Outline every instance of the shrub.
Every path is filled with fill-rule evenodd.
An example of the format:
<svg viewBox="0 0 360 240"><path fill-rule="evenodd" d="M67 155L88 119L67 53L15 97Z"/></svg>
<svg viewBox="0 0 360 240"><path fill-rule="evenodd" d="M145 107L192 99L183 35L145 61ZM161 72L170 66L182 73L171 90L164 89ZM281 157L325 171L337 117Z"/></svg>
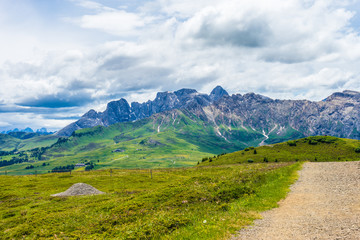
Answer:
<svg viewBox="0 0 360 240"><path fill-rule="evenodd" d="M202 157L202 162L204 162L208 160L209 158L208 157L204 157L203 159Z"/></svg>
<svg viewBox="0 0 360 240"><path fill-rule="evenodd" d="M268 158L266 157L265 156L263 161L265 162L268 162Z"/></svg>
<svg viewBox="0 0 360 240"><path fill-rule="evenodd" d="M255 161L251 159L246 160L249 162L247 163L253 163Z"/></svg>
<svg viewBox="0 0 360 240"><path fill-rule="evenodd" d="M355 147L355 152L358 153L360 153L360 147L356 148Z"/></svg>
<svg viewBox="0 0 360 240"><path fill-rule="evenodd" d="M311 140L310 138L309 143L311 145L317 145L318 141L314 140Z"/></svg>
<svg viewBox="0 0 360 240"><path fill-rule="evenodd" d="M257 152L255 148L254 150L254 154L257 154Z"/></svg>
<svg viewBox="0 0 360 240"><path fill-rule="evenodd" d="M292 141L288 141L287 144L290 146L296 146L296 141L290 140Z"/></svg>

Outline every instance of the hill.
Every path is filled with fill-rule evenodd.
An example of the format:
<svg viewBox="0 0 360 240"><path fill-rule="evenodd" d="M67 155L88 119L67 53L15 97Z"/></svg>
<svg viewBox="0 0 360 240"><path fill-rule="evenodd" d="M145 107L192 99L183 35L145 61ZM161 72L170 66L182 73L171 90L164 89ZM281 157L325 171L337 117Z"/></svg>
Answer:
<svg viewBox="0 0 360 240"><path fill-rule="evenodd" d="M202 165L221 165L254 162L256 163L265 162L282 162L305 161L317 161L321 162L336 161L356 161L360 160L360 140L345 139L328 136L312 136L310 137L304 138L271 145L256 147L257 148L251 147L245 148L244 150L231 153L225 155L221 155L208 158L203 158Z"/></svg>
<svg viewBox="0 0 360 240"><path fill-rule="evenodd" d="M219 134L218 129L223 129L227 127L219 123L218 128L196 115L191 110L181 109L156 114L148 118L133 122L116 123L108 127L99 126L92 128L78 130L67 138L61 138L50 147L36 148L32 150L22 151L17 155L2 156L2 160L9 161L13 159L24 159L20 161L15 161L11 164L2 165L0 171L6 171L10 174L46 173L50 171L62 171L74 170L75 165L79 163L85 164L88 169L97 169L120 168L124 169L147 168L167 168L192 166L205 157L210 157L224 153L230 153L222 157L224 159L207 164L220 164L221 160L226 163L245 162L249 160L256 162L271 161L287 161L328 160L336 155L337 160L351 160L359 155L353 150L360 146L357 140L343 139L332 137L310 137L294 141L296 146L289 146L291 142L260 147L256 149L257 154L253 154L254 149L248 147L259 145L264 140L259 133L251 129L238 128L234 125L231 131L232 135L225 135ZM231 153L240 149L246 149L239 153ZM28 142L27 147L32 146Z"/></svg>
<svg viewBox="0 0 360 240"><path fill-rule="evenodd" d="M133 122L118 123L107 127L100 126L92 128L78 130L67 138L61 138L50 147L24 151L30 161L25 161L19 164L3 167L0 171L6 171L10 174L22 174L38 172L45 173L57 167L72 166L78 163L83 163L90 165L96 169L119 168L153 168L193 166L203 157L221 153L225 151L232 152L248 146L246 143L233 139L226 140L218 136L212 125L208 125L194 116L189 117L188 112L174 110L169 113L159 113L149 118ZM256 145L259 141L245 131L238 131L250 143Z"/></svg>
<svg viewBox="0 0 360 240"><path fill-rule="evenodd" d="M12 132L8 134L0 134L0 151L21 151L33 149L33 148L46 147L50 146L55 143L59 137L54 135L45 135L36 133L16 132Z"/></svg>

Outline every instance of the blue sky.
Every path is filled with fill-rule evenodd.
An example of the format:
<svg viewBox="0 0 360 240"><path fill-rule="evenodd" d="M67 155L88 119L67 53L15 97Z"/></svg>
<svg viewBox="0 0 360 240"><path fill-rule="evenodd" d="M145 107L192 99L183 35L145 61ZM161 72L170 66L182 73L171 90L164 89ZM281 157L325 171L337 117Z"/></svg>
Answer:
<svg viewBox="0 0 360 240"><path fill-rule="evenodd" d="M51 130L60 129L92 108L103 112L107 102L123 97L131 101L141 102L154 98L156 91L172 91L182 88L194 88L201 92L209 93L215 85L221 85L231 94L237 93L256 92L273 98L321 100L334 92L348 89L360 91L360 35L360 1L316 0L244 0L240 1L230 0L149 0L145 1L127 0L1 0L0 5L0 111L0 130L30 127L35 128L46 127Z"/></svg>

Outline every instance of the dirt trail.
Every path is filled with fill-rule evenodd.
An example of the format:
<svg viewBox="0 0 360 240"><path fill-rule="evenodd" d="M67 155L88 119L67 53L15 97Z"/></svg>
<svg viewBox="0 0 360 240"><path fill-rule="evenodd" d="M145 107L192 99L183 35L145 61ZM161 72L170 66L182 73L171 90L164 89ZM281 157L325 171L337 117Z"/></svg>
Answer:
<svg viewBox="0 0 360 240"><path fill-rule="evenodd" d="M328 162L326 163L305 163L302 170L299 172L300 176L298 181L291 187L291 191L285 200L279 203L280 207L263 213L263 219L256 220L254 225L240 231L238 235L232 238L240 240L270 240L277 239L281 240L312 239L322 239L331 240L333 239L360 240L360 162Z"/></svg>

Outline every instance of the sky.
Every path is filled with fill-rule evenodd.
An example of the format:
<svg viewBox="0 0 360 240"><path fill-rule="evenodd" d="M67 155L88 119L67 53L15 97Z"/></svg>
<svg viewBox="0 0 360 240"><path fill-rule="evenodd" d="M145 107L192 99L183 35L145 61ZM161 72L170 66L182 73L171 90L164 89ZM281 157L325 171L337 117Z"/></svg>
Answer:
<svg viewBox="0 0 360 240"><path fill-rule="evenodd" d="M277 99L305 99L320 101L335 92L346 90L360 91L360 0L195 0L4 0L0 0L0 130L30 127L34 129L45 127L51 131L57 130L76 120L89 110L104 111L108 101L124 98L131 102L153 100L159 91L173 91L183 88L192 88L207 94L219 84L231 94L253 92Z"/></svg>

